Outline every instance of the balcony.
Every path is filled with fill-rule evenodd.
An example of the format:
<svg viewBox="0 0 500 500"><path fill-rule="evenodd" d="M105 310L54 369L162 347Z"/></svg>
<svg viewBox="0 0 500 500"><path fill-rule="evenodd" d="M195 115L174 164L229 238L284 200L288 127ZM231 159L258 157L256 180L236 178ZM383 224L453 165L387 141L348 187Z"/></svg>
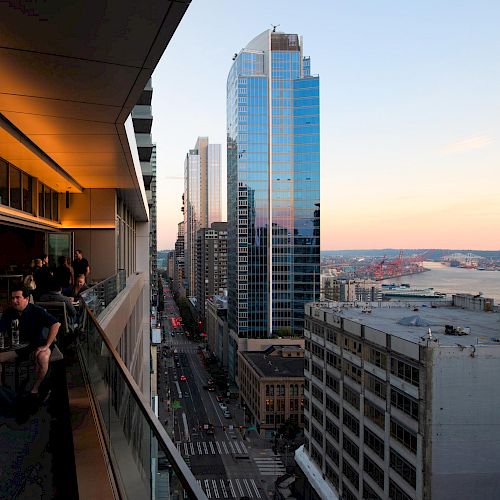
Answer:
<svg viewBox="0 0 500 500"><path fill-rule="evenodd" d="M2 487L2 498L38 498L44 495L48 498L131 498L205 499L206 497L161 424L115 348L101 327L97 317L105 317L112 305L128 294L123 272L87 290L85 295L83 327L78 339L66 347L60 338L64 360L54 362L49 375L50 393L45 403L24 423L16 423L14 416L4 415L0 421L0 483Z"/></svg>

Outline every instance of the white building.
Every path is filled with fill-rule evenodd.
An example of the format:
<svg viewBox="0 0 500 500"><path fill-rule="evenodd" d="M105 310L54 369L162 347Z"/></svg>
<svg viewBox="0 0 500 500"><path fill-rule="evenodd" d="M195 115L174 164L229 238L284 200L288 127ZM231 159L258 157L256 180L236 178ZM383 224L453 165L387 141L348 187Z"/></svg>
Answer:
<svg viewBox="0 0 500 500"><path fill-rule="evenodd" d="M500 372L500 317L498 313L464 309L468 302L454 298L462 307L440 306L415 307L415 303L372 303L370 307L354 307L334 302L306 305L305 422L305 444L296 452L296 461L309 479L308 498L375 499L390 498L405 500L427 499L448 500L460 498L496 498L500 489L500 442L497 438L500 419L500 391L498 387Z"/></svg>

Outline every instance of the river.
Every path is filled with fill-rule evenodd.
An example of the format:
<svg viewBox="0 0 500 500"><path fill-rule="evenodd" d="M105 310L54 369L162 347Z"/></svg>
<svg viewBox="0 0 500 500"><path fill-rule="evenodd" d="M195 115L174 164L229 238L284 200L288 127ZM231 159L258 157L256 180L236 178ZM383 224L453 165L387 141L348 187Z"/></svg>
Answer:
<svg viewBox="0 0 500 500"><path fill-rule="evenodd" d="M486 297L495 299L495 304L500 305L500 271L478 271L474 269L468 269L456 268L444 266L438 262L431 262L427 261L422 264L429 270L423 273L385 280L381 283L406 283L416 287L432 287L435 291L447 293L453 293L462 292L476 294L480 292Z"/></svg>

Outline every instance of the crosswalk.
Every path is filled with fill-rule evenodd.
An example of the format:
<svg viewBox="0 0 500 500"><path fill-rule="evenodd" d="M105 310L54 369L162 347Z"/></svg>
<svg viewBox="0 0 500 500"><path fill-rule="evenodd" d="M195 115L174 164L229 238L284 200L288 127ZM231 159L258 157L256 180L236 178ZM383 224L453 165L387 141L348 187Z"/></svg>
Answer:
<svg viewBox="0 0 500 500"><path fill-rule="evenodd" d="M280 458L276 456L272 455L266 455L268 456L254 457L254 460L258 468L261 475L270 476L279 476L285 474L286 469Z"/></svg>
<svg viewBox="0 0 500 500"><path fill-rule="evenodd" d="M250 498L261 499L262 495L254 479L238 478L232 478L230 479L197 479L198 484L204 491L208 499L217 499L221 498L230 499L238 499L245 496Z"/></svg>
<svg viewBox="0 0 500 500"><path fill-rule="evenodd" d="M194 442L177 442L177 448L183 457L187 457L197 455L236 454L240 454L244 455L248 454L248 450L242 441L214 441L202 442L198 441Z"/></svg>

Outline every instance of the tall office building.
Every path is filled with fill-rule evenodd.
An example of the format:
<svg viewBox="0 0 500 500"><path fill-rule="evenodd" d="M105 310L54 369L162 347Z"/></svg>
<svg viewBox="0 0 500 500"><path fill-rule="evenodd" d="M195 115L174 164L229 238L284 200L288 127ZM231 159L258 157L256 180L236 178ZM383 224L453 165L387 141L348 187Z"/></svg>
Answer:
<svg viewBox="0 0 500 500"><path fill-rule="evenodd" d="M221 164L220 160L221 152L221 144L210 144L208 137L198 137L195 147L187 153L185 161L185 170L184 179L185 183L184 198L184 220L185 226L184 230L185 240L185 270L187 281L188 296L196 296L196 241L198 229L209 227L212 222L217 222L221 220Z"/></svg>
<svg viewBox="0 0 500 500"><path fill-rule="evenodd" d="M231 335L241 338L266 338L276 335L303 334L304 304L319 297L320 260L319 209L320 188L319 77L310 75L310 60L304 56L301 36L267 30L254 39L236 55L227 80L227 179L228 201L228 252L232 257L228 263L228 318Z"/></svg>

